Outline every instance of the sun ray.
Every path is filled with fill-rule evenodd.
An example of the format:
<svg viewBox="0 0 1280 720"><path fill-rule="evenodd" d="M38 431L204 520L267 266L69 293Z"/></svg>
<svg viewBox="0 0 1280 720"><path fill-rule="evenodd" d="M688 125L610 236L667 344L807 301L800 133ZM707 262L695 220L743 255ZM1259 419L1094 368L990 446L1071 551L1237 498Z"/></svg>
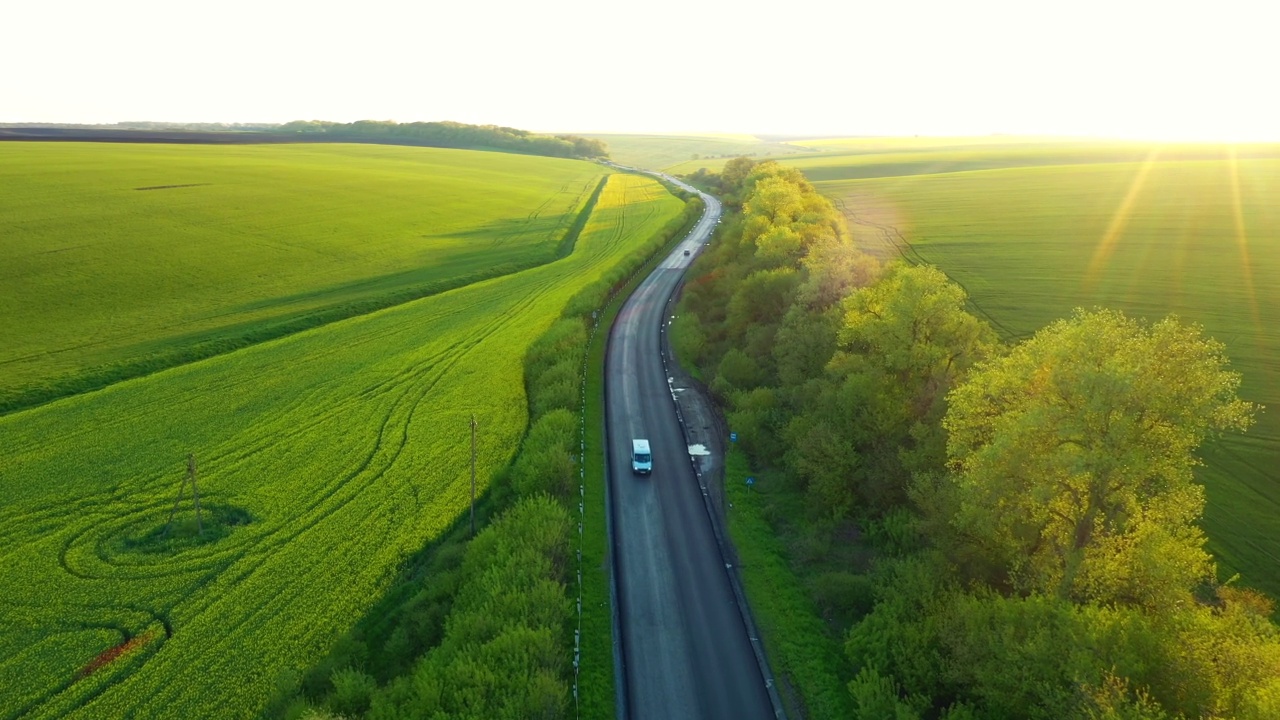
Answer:
<svg viewBox="0 0 1280 720"><path fill-rule="evenodd" d="M1125 197L1115 212L1092 257L1085 277L1084 290L1086 295L1091 295L1095 289L1100 273L1113 254L1117 242L1123 234L1128 222L1133 206L1145 183L1148 174L1159 156L1160 148L1157 147L1151 151L1136 173Z"/></svg>
<svg viewBox="0 0 1280 720"><path fill-rule="evenodd" d="M1252 263L1249 251L1249 243L1245 223L1240 188L1239 166L1236 146L1231 146L1228 152L1228 161L1230 172L1234 225L1237 248L1240 254L1244 287L1250 307L1256 337L1260 337L1262 333L1259 308L1253 282Z"/></svg>

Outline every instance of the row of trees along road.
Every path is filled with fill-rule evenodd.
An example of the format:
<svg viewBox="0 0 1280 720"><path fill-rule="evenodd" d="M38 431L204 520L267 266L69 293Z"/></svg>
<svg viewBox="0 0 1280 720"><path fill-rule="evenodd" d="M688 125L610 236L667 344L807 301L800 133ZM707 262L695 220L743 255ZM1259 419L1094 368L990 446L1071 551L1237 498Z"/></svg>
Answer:
<svg viewBox="0 0 1280 720"><path fill-rule="evenodd" d="M1206 498L1193 476L1198 446L1222 432L1246 430L1258 408L1236 397L1240 377L1229 369L1222 345L1173 318L1149 324L1106 309L1080 310L1011 348L968 309L965 293L934 267L879 263L856 249L841 215L794 169L739 158L720 174L695 176L739 209L696 265L685 292L675 348L702 371L756 469L780 479L769 514L830 628L844 639L848 707L860 718L1280 718L1280 642L1269 598L1218 579L1198 523Z"/></svg>

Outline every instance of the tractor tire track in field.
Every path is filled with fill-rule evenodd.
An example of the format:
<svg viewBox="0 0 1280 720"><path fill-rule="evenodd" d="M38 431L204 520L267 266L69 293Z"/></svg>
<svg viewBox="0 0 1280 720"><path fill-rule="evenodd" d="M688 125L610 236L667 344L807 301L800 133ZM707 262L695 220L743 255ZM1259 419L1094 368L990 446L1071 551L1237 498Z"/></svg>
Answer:
<svg viewBox="0 0 1280 720"><path fill-rule="evenodd" d="M226 506L247 498L255 516L215 541L152 557L123 549L118 540L164 524L181 478L179 468L156 470L155 459L143 458L135 474L111 469L66 501L43 506L17 503L0 512L0 556L31 565L35 546L65 580L61 586L108 589L120 583L152 589L102 611L71 602L57 609L67 617L47 626L64 625L110 611L147 612L121 626L125 641L154 627L164 631L136 656L96 675L93 686L40 685L39 698L23 714L84 715L121 707L134 717L163 715L202 696L199 687L165 681L198 657L205 678L239 677L274 651L274 645L245 644L248 636L277 637L283 619L331 594L338 604L315 616L322 625L305 629L291 642L314 645L324 623L357 609L358 599L325 590L335 579L370 587L404 551L405 539L434 529L465 494L464 482L450 473L425 473L443 450L429 443L414 447L432 436L440 408L431 398L457 397L459 381L503 351L508 334L530 339L529 325L553 322L548 303L569 302L565 279L593 277L624 256L630 235L661 221L660 207L629 180L609 189L609 202L596 206L610 180L597 185L588 217L582 222L568 258L443 294L471 293L470 300L425 300L411 325L371 317L344 342L328 345L312 337L288 341L310 350L284 372L303 381L261 382L274 349L246 347L247 356L215 372L175 368L174 382L157 384L158 393L141 392L136 386L115 391L132 422L113 413L82 414L63 440L90 446L104 434L126 438L136 432L137 418L167 418L195 388L204 396L231 398L225 406L210 406L219 422L231 422L227 433L213 432L199 448L201 500ZM324 373L330 367L361 373L364 354L385 346L399 349L371 366L377 374L368 381L352 383L352 375ZM303 479L277 492L268 480L287 470L298 456ZM224 682L219 695L243 703L261 690ZM423 333L421 323L461 328L437 337L425 335L420 355L409 348ZM50 610L16 600L2 604L17 616L47 616ZM39 459L38 433L18 434L23 456ZM325 562L300 563L292 546L304 546ZM164 456L187 434L162 434ZM310 459L333 445L333 467ZM351 544L354 537L388 537L392 543ZM190 519L190 493L182 510ZM492 370L481 377L506 377ZM36 414L64 412L41 408Z"/></svg>
<svg viewBox="0 0 1280 720"><path fill-rule="evenodd" d="M510 323L513 317L533 304L545 289L536 296L527 296L505 313L500 313L480 331L432 356L406 374L390 377L382 383L378 396L398 392L387 407L373 442L359 464L344 475L337 476L311 496L299 515L309 518L281 536L276 529L264 534L249 549L249 554L260 554L292 541L302 532L314 526L349 502L359 490L380 478L396 461L407 443L408 423L417 407L463 355ZM250 461L254 455L284 440L307 435L345 413L348 404L333 405L321 416L282 435L273 435L252 452L244 455L240 464ZM393 420L407 400L409 405L399 439L389 457L379 463L374 462L389 446L386 439ZM94 526L75 536L66 543L62 555L64 569L80 578L120 577L119 573L96 575L72 568L66 561L67 552L82 536L98 532L101 526ZM159 577L176 574L188 574L197 568L180 566L163 573L131 573L129 577ZM159 500L132 514L150 516L167 508L167 501ZM347 496L334 505L331 501L345 488ZM351 485L372 469L372 474L357 485Z"/></svg>
<svg viewBox="0 0 1280 720"><path fill-rule="evenodd" d="M364 482L365 486L379 479L397 460L408 440L408 425L422 400L469 350L504 328L542 297L554 283L544 283L501 312L480 331L431 357L410 373L386 378L362 393L362 402L395 391L401 386L418 386L419 391L406 412L406 420L399 430L398 443L392 452ZM302 513L313 517L272 542L264 542L265 536L276 536L279 529L256 533L251 552L260 553L293 541L298 534L320 522L353 498L349 496L334 506L329 502L339 490L369 471L375 460L385 449L389 426L406 396L402 394L394 399L383 416L376 438L362 461L345 475L341 475L315 495ZM346 405L335 405L307 423L295 425L290 432L265 436L253 447L228 447L227 451L237 451L237 461L229 469L248 461L259 452L288 439L305 436L348 410ZM202 566L187 564L158 573L145 564L128 566L131 578L150 578L189 574L208 569L210 565L228 565L220 557L204 555L191 558L202 561ZM68 573L84 579L120 577L119 573L94 573L73 567L67 559L67 552L87 535L101 539L100 527L93 527L68 539L60 556L61 564ZM161 515L169 504L167 500L158 500L131 513L131 518ZM612 228L611 245L625 237L626 222L624 214ZM172 478L156 477L157 489L162 489L172 483ZM228 455L215 453L210 460L216 462ZM424 384L420 384L429 373L436 375ZM240 547L217 555L242 552ZM417 487L410 482L412 494L417 496ZM99 501L91 500L83 503L89 507ZM51 510L49 515L60 515L61 511ZM653 217L651 210L644 218ZM137 524L129 520L128 527Z"/></svg>
<svg viewBox="0 0 1280 720"><path fill-rule="evenodd" d="M219 559L205 558L198 568L188 563L165 572L127 573L129 577L142 578L177 574L188 575L205 571L205 578L194 583L193 588L202 586L240 560L263 555L293 540L348 504L363 487L373 483L395 464L406 444L409 436L408 426L421 402L444 376L473 349L518 319L548 291L552 283L543 283L507 307L507 311L496 313L481 331L451 346L413 369L408 375L390 378L382 383L379 394L391 393L397 384L407 390L392 400L378 432L378 437L360 466L335 483L330 483L326 493L310 504L310 510L318 510L300 526L296 523L285 533L273 532L269 542L262 538L249 549L237 548L232 553L243 557ZM354 492L350 492L335 505L332 501L338 490L371 467L374 459L385 446L390 421L411 394L416 396L411 400L393 452ZM95 530L91 528L74 537L60 555L64 570L73 575L88 578L95 576L77 571L66 560L67 547L75 543L78 538ZM163 511L167 503L161 501L139 511L144 516ZM238 626L255 621L260 614L256 612L242 618L241 622L226 628L232 635ZM344 408L339 405L326 414L332 416L340 414ZM434 375L425 385L417 384L427 375ZM172 634L172 626L166 618L167 633ZM297 431L304 432L324 420ZM210 610L216 603L209 602L204 609ZM416 385L417 393L407 392ZM112 576L118 579L120 567Z"/></svg>
<svg viewBox="0 0 1280 720"><path fill-rule="evenodd" d="M402 429L401 438L389 459L360 483L351 496L344 499L336 506L324 502L323 513L311 518L301 527L294 526L283 538L275 538L282 544L293 542L347 505L361 491L381 477L393 466L404 448L413 414L422 400L447 372L476 347L516 320L544 294L550 289L551 283L545 283L534 292L519 298L508 313L501 313L487 324L483 332L469 337L468 342L453 346L455 350L444 360L445 368L413 399ZM236 623L225 624L228 640L215 646L215 650L224 645L235 646L236 631L276 612L274 603L288 604L297 594L284 593L240 618ZM377 446L370 452L370 457L375 456L383 443L387 430L385 422L380 431ZM251 555L263 556L269 549L256 547ZM243 581L255 572L256 567L243 574L238 580ZM351 475L349 479L353 480L371 465L365 464L360 471ZM210 603L200 613L215 611L215 603ZM322 576L328 570L318 566L315 571ZM307 582L294 585L308 587ZM401 403L405 395L395 401Z"/></svg>
<svg viewBox="0 0 1280 720"><path fill-rule="evenodd" d="M468 347L456 354L447 361L451 366L461 361L464 355L481 344L484 340L498 332L505 326L518 321L525 310L535 305L538 300L558 284L554 279L541 281L515 303L510 312L500 314L496 322L490 322L482 337L473 336L469 338ZM269 603L256 609L233 626L228 628L227 636L235 636L235 629L246 626L263 616L273 614L277 611L272 605L285 602L288 598L278 596ZM610 245L623 237L616 228L623 223L620 219L615 225L610 238ZM591 260L590 266L594 266L604 259L604 253ZM319 568L316 573L324 573ZM297 586L307 586L305 582Z"/></svg>
<svg viewBox="0 0 1280 720"><path fill-rule="evenodd" d="M330 483L329 492L311 504L311 509L319 511L301 525L295 524L285 533L276 532L268 543L260 542L246 552L242 547L239 552L244 557L219 563L220 567L209 568L204 580L195 583L193 587L203 586L235 562L263 555L294 540L349 503L359 491L378 479L395 463L407 442L408 425L416 408L446 373L474 348L515 321L547 292L552 283L543 283L508 307L508 312L495 314L481 332L473 335L439 353L430 361L421 363L408 374L390 378L382 383L382 395L397 389L393 385L402 386L407 390L394 398L379 429L377 440L360 466L336 483ZM374 459L384 447L391 418L411 394L417 396L412 398L399 439L391 457L335 506L331 501L339 489L371 467ZM236 630L258 619L269 608L264 606L224 628L233 637ZM158 575L194 573L199 570L186 565ZM434 375L425 386L419 385L415 394L407 391L428 374ZM213 609L217 602L209 601L198 614ZM140 578L158 576L148 573L129 575ZM240 575L239 580L247 578L254 571L250 569ZM158 502L150 510L162 509L166 503ZM73 574L80 575L64 562L64 569ZM330 415L341 414L342 407L331 410ZM165 622L171 636L173 628L166 618ZM99 692L107 690L105 685Z"/></svg>
<svg viewBox="0 0 1280 720"><path fill-rule="evenodd" d="M520 320L522 315L559 283L553 280L542 281L504 310L497 313L481 332L469 335L464 342L452 347L443 361L441 370L416 397L406 414L404 422L400 427L400 437L390 458L368 477L363 484L368 485L379 479L393 466L407 444L409 425L421 402L440 379L457 365L470 352L494 335ZM380 428L377 442L360 468L348 474L340 484L346 486L371 466L369 459L376 456L383 443L390 417L395 412L391 409ZM626 225L622 215L614 226L609 245L613 245L625 236L621 229ZM289 536L286 542L294 540L299 533L313 526L323 519L318 517L309 522L305 526ZM318 501L311 506L317 508L328 503ZM597 264L601 258L594 258L591 267ZM328 513L335 511L339 508L331 508Z"/></svg>
<svg viewBox="0 0 1280 720"><path fill-rule="evenodd" d="M502 311L478 333L427 358L405 374L387 377L362 392L359 401L366 402L398 390L400 385L420 383L444 359L443 369L422 389L409 412L413 412L420 401L435 385L441 375L452 368L456 360L448 361L449 356L465 352L510 324L513 313L522 312L543 296L551 285L544 282L536 293L524 296L517 304ZM222 465L224 471L230 471L248 461L259 452L286 440L305 436L348 411L348 404L333 405L302 424L295 424L286 432L264 434L248 445L238 442L201 454L202 466L210 468ZM384 415L375 441L361 463L345 475L335 478L332 489L322 492L305 510L310 511L322 506L338 489L369 468L383 444L383 437L400 401L396 399ZM26 515L5 517L5 527L29 526L32 521L53 520L65 516L68 508L64 506ZM60 559L64 569L74 576L87 579L105 576L76 570L67 562L66 555L70 547L77 544L83 536L100 529L96 526L75 535L65 543ZM173 487L175 475L155 474L144 480L142 486L160 493ZM168 500L160 499L130 512L130 517L145 517L162 511L169 506ZM282 407L282 415L290 415L289 410L306 404L310 396L325 390L322 385L309 390L306 396L296 397ZM86 497L74 503L81 509L90 509L108 499L105 491L96 496ZM625 220L614 225L609 244L616 243L624 236ZM399 449L387 465L394 462L407 439L407 429L402 429ZM169 574L184 574L192 571L190 567L172 568ZM163 406L164 400L156 400L155 406ZM100 426L82 432L101 431ZM222 464L228 457L234 461L228 465ZM373 479L385 472L385 466Z"/></svg>
<svg viewBox="0 0 1280 720"><path fill-rule="evenodd" d="M435 379L422 389L409 412L413 411L444 373L451 369L457 360L448 361L449 356L465 352L510 324L511 313L524 311L546 292L549 285L543 284L535 295L525 295L517 304L498 313L495 320L487 323L483 330L426 359L406 375L390 376L365 391L360 399L364 402L398 389L398 385L419 383L442 359L447 360ZM213 465L234 453L239 461L247 461L260 451L271 447L283 440L304 436L347 411L347 404L332 406L306 423L293 426L292 430L281 434L263 435L259 442L246 447L234 442L224 451L202 456L204 465ZM344 477L336 478L333 489L316 499L308 509L312 510L322 505L337 489L368 469L382 446L387 427L401 400L397 399L384 415L377 439L362 463ZM89 579L102 576L73 569L66 561L67 549L88 533L99 528L94 528L77 534L64 545L61 559L64 569L74 576ZM33 520L65 517L67 507L47 509L43 518L33 518L29 515L6 519L26 524ZM159 500L134 511L130 516L146 516L168 507L168 500ZM143 484L161 490L172 486L173 477L161 474L147 479ZM407 428L401 432L400 447L386 465L371 479L376 479L397 458L407 439ZM86 509L102 503L103 497L84 498L77 504ZM284 407L286 416L290 407L304 405L308 398L296 398ZM186 574L191 568L173 568L169 574ZM308 395L320 392L324 388L316 387ZM5 527L15 527L6 521ZM154 577L149 574L138 577Z"/></svg>
<svg viewBox="0 0 1280 720"><path fill-rule="evenodd" d="M119 633L120 639L116 646L123 645L136 638L145 636L158 624L161 630L160 636L151 638L138 652L144 657L133 656L118 658L96 669L91 673L68 674L63 680L33 698L14 708L4 708L3 720L14 720L26 716L70 689L90 674L110 673L111 677L81 697L81 703L88 702L129 676L131 670L144 663L154 655L173 634L172 626L168 617L152 608L121 604L112 606L100 605L86 605L75 609L83 616L116 616L121 610L141 615L144 619L127 626L117 621L99 620L62 621L57 626L60 630L44 633L41 641L61 635L97 630L107 630ZM136 632L130 626L139 628Z"/></svg>
<svg viewBox="0 0 1280 720"><path fill-rule="evenodd" d="M245 557L262 556L283 545L293 542L331 516L344 508L369 486L385 475L400 456L407 443L409 422L422 401L446 374L473 349L514 321L549 289L544 286L537 293L521 298L508 314L500 314L477 335L469 336L470 342L460 343L450 349L457 349L442 361L444 366L410 402L402 426L399 440L395 442L390 457L375 467L372 461L385 448L390 420L396 408L409 396L409 392L397 397L379 429L378 437L361 467L347 476L328 496L311 504L315 514L300 525L296 523L282 536L278 532L269 547L255 546ZM346 490L346 497L338 499L337 505L327 501L334 498L340 490ZM259 613L255 611L243 619L243 624L252 621ZM244 577L255 572L251 569Z"/></svg>
<svg viewBox="0 0 1280 720"><path fill-rule="evenodd" d="M570 183L568 181L533 210L527 214L523 222L518 226L508 231L495 235L487 247L494 248L520 238L530 231L535 222L540 218L543 212L550 208L557 198L569 191ZM568 218L577 216L572 211L574 207L578 206L585 191L574 196L574 201L563 215L560 222L555 229L556 234L564 227Z"/></svg>

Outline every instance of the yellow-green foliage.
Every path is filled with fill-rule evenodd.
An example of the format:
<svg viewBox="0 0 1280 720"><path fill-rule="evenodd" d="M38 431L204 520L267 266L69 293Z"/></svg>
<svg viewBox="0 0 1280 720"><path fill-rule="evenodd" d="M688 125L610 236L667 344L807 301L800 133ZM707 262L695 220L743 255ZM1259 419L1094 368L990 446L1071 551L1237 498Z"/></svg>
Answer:
<svg viewBox="0 0 1280 720"><path fill-rule="evenodd" d="M1207 437L1249 428L1255 408L1236 397L1240 376L1224 369L1228 364L1222 345L1169 318L1147 327L1114 311L1096 311L1053 323L1004 355L979 365L948 397L949 409L944 420L959 542L981 547L980 554L999 564L1014 588L1102 604L1133 603L1158 611L1186 603L1186 590L1212 578L1212 565L1202 549L1204 538L1196 524L1204 507L1203 489L1193 481L1194 453Z"/></svg>
<svg viewBox="0 0 1280 720"><path fill-rule="evenodd" d="M482 720L490 718L563 717L570 698L561 680L564 671L571 663L568 651L557 641L572 613L561 581L569 565L571 523L569 512L558 502L543 495L523 499L481 533L468 546L460 574L465 578L459 587L441 644L430 651L407 676L396 679L384 692L371 692L367 676L363 680L359 699L368 698L373 718L442 716ZM362 702L347 710L363 710ZM343 687L335 681L339 694Z"/></svg>
<svg viewBox="0 0 1280 720"><path fill-rule="evenodd" d="M1125 605L1078 604L1042 595L1006 597L980 588L966 593L940 578L940 569L918 561L893 561L886 564L884 576L890 579L875 610L850 632L845 649L860 675L850 686L860 710L853 717L871 719L894 716L869 712L867 674L893 679L892 686L875 693L881 703L910 705L923 718L943 708L967 707L972 713L960 717L1057 719L1062 718L1232 718L1262 720L1277 717L1280 670L1280 633L1263 615L1270 607L1245 591L1224 591L1216 608L1188 603L1174 612L1149 614Z"/></svg>
<svg viewBox="0 0 1280 720"><path fill-rule="evenodd" d="M0 410L89 388L241 344L390 304L550 261L602 173L599 166L585 162L485 152L364 145L209 146L52 143L2 143L0 147L0 365Z"/></svg>
<svg viewBox="0 0 1280 720"><path fill-rule="evenodd" d="M1203 449L1206 466L1198 473L1207 490L1205 526L1224 577L1240 571L1247 583L1280 595L1280 578L1273 559L1280 554L1280 479L1274 460L1280 450L1280 315L1280 154L1274 146L1193 146L1116 148L1110 162L1102 163L1098 147L995 147L916 153L910 169L899 167L903 154L887 158L868 154L795 161L810 177L868 177L860 180L819 180L815 186L844 207L859 244L906 251L911 259L935 265L966 288L975 306L1008 338L1021 338L1080 307L1102 306L1154 321L1170 313L1204 326L1205 334L1224 342L1233 367L1243 375L1240 396L1268 407L1246 435L1233 434ZM996 170L956 172L999 164L1024 166Z"/></svg>
<svg viewBox="0 0 1280 720"><path fill-rule="evenodd" d="M371 607L403 558L439 534L465 509L469 492L469 416L479 421L479 489L512 457L526 426L528 404L522 377L525 353L582 287L608 277L680 212L682 204L651 180L614 174L571 255L565 259L66 400L0 418L0 582L0 678L22 678L0 686L0 707L6 715L30 712L33 717L189 717L211 711L234 717L255 715L272 692L274 677L303 670L324 653L334 638ZM189 451L199 458L201 496L206 508L239 508L251 518L212 541L148 547L147 534L164 526ZM143 638L119 658L77 681L80 669L128 637ZM178 516L188 522L193 514L188 497ZM361 677L343 680L358 691Z"/></svg>
<svg viewBox="0 0 1280 720"><path fill-rule="evenodd" d="M1046 717L1274 717L1280 646L1265 598L1214 583L1195 521L1203 498L1191 475L1195 451L1208 435L1248 427L1252 407L1234 396L1239 383L1220 345L1172 319L1148 325L1111 311L1080 312L1012 349L998 346L992 329L965 310L966 294L933 267L895 264L870 285L860 281L859 265L813 262L815 248L835 260L841 243L807 244L794 220L822 215L798 210L806 183L782 193L790 173L765 164L728 189L743 195L743 214L697 264L680 310L694 309L701 330L695 353L729 403L728 420L755 463L755 491L730 484L731 530L744 549L746 586L781 588L760 605L762 635L780 674L807 700L829 697L830 678L845 675L854 717ZM795 653L769 627L783 617L786 640L812 636L819 623L804 621L818 607L834 622L853 622L846 647L852 666L840 669L818 652ZM791 566L769 562L770 528L786 541ZM854 213L853 220L882 233L893 229ZM812 604L794 590L802 580L810 584ZM820 272L842 280L830 294ZM803 276L803 281L781 283L780 271ZM729 479L748 474L730 460Z"/></svg>

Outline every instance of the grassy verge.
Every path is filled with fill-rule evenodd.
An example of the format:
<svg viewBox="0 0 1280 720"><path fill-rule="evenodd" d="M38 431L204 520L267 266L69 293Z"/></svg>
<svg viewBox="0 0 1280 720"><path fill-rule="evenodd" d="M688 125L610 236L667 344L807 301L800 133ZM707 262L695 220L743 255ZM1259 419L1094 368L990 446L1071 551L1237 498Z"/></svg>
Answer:
<svg viewBox="0 0 1280 720"><path fill-rule="evenodd" d="M822 718L853 717L853 712L841 673L843 662L840 644L828 631L801 579L791 568L783 542L767 520L767 511L773 492L770 478L755 478L744 453L731 449L726 456L725 494L728 505L728 531L738 555L740 574L773 671L780 684L780 691L789 716L793 718ZM751 487L745 483L748 476L757 480Z"/></svg>
<svg viewBox="0 0 1280 720"><path fill-rule="evenodd" d="M604 421L604 381L602 371L608 330L617 314L620 303L614 300L604 313L592 342L588 358L588 370L585 389L585 472L582 593L583 601L580 676L580 717L605 719L616 716L616 688L614 683L612 617L605 494L606 472Z"/></svg>

